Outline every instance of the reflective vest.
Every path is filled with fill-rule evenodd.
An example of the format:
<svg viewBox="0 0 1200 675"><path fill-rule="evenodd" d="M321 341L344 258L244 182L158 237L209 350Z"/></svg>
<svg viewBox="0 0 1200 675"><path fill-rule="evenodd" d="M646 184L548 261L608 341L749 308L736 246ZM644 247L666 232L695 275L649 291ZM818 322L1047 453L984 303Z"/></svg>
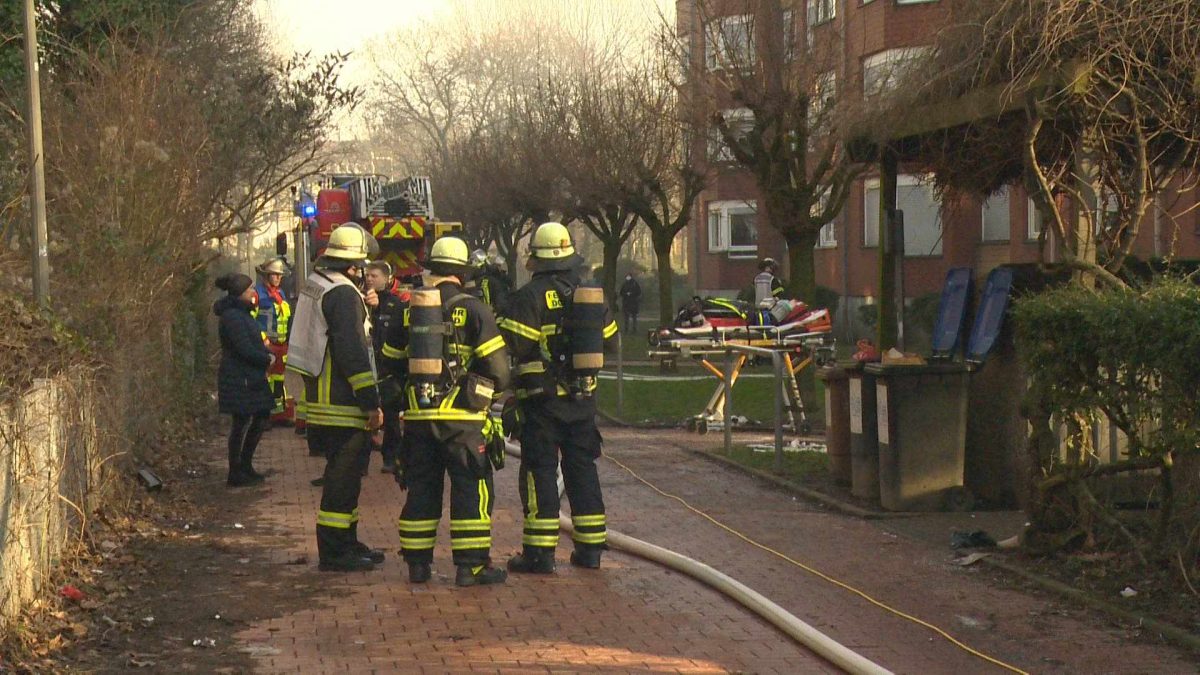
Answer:
<svg viewBox="0 0 1200 675"><path fill-rule="evenodd" d="M322 308L322 302L326 294L335 287L343 285L352 287L362 297L357 285L343 274L329 270L312 272L301 284L295 316L291 329L291 338L289 343L287 368L316 378L323 372L328 352L328 324ZM364 332L369 338L371 329L368 312L364 303ZM368 351L374 361L373 351L368 344Z"/></svg>

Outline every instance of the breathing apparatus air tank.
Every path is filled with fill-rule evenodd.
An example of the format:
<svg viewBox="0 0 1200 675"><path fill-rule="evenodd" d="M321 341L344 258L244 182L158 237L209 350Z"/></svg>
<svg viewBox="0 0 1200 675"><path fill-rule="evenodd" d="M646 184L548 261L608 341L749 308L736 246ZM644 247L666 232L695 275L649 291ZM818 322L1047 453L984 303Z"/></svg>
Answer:
<svg viewBox="0 0 1200 675"><path fill-rule="evenodd" d="M443 319L440 290L426 287L413 290L410 297L409 314L409 377L416 393L418 405L429 406L437 392L437 385L442 378L444 366L444 347L446 328Z"/></svg>
<svg viewBox="0 0 1200 675"><path fill-rule="evenodd" d="M595 389L596 378L604 363L604 338L603 334L605 310L603 288L591 286L580 286L575 289L567 326L571 367L574 377L571 389L573 394L580 397L590 397Z"/></svg>

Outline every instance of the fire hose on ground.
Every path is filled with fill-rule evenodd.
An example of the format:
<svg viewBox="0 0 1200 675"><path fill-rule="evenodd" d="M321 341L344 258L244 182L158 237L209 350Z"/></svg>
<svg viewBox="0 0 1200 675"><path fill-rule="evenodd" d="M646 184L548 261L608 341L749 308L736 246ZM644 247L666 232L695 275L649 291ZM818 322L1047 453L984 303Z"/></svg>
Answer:
<svg viewBox="0 0 1200 675"><path fill-rule="evenodd" d="M609 547L663 565L693 578L720 592L770 623L798 643L849 673L879 675L891 672L832 639L744 584L709 566L675 552L609 529L607 534ZM520 445L511 441L506 444L506 453L520 459ZM568 532L574 532L569 516L560 515L560 528ZM564 488L561 470L558 476L558 491L561 498Z"/></svg>

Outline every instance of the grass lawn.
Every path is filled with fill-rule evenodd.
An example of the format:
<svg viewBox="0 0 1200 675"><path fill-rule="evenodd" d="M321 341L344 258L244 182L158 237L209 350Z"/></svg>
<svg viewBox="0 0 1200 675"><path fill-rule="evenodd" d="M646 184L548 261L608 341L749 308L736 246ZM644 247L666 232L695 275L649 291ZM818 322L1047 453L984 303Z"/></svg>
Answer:
<svg viewBox="0 0 1200 675"><path fill-rule="evenodd" d="M758 453L746 446L733 445L731 459L740 464L801 483L825 480L829 474L829 465L827 453L810 451L784 452L782 472L777 473L773 470L774 462L774 454L773 449ZM718 448L717 453L723 452Z"/></svg>
<svg viewBox="0 0 1200 675"><path fill-rule="evenodd" d="M718 385L718 380L710 376L703 380L688 380L625 381L623 407L617 411L617 381L605 379L600 382L598 403L601 410L629 422L675 423L701 412ZM756 378L740 379L734 388L732 413L768 423L772 420L774 401L773 378ZM809 419L815 422L822 419L820 407L824 400L823 384L818 380L815 400L806 402L809 409ZM681 363L677 376L689 378L704 375L708 372L690 363ZM626 374L660 375L657 366L626 367ZM768 366L744 369L743 373L771 373ZM610 363L606 369L615 372L615 364Z"/></svg>

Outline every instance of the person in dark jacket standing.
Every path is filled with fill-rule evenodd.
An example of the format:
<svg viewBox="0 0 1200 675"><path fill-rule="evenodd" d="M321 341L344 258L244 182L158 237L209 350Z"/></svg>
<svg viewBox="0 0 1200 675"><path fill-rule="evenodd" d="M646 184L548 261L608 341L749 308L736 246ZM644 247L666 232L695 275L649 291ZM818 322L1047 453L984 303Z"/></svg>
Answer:
<svg viewBox="0 0 1200 675"><path fill-rule="evenodd" d="M636 331L636 324L640 309L640 303L642 295L642 289L631 273L627 274L624 282L618 291L621 299L621 308L625 324L625 332L632 334Z"/></svg>
<svg viewBox="0 0 1200 675"><path fill-rule="evenodd" d="M214 304L213 311L219 318L219 336L222 352L218 373L218 403L220 412L233 416L228 445L229 470L226 484L236 487L261 483L264 477L255 471L252 464L253 455L265 429L274 404L274 397L267 378L267 371L275 359L263 341L258 323L252 315L257 295L252 279L244 274L232 273L216 279L215 286L227 293Z"/></svg>

